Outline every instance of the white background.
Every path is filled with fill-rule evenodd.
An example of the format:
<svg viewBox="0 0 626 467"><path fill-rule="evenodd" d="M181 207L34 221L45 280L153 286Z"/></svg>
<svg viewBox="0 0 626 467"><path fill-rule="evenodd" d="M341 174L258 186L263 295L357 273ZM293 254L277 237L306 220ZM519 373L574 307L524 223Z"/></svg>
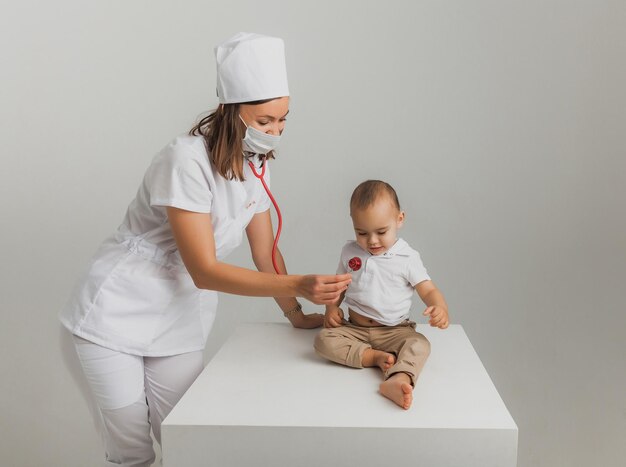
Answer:
<svg viewBox="0 0 626 467"><path fill-rule="evenodd" d="M309 2L243 1L75 1L0 3L1 262L0 391L0 464L12 466L97 466L102 450L84 398L56 317L77 277L100 242L119 225L153 155L174 136L188 130L198 115L216 106L213 45L242 30L285 38L292 103L279 159L273 164L272 183L286 220L281 245L291 273L334 272L342 243L352 236L347 204L354 185L367 178L385 179L396 188L407 217L402 236L421 252L424 262L449 301L452 322L462 324L519 427L519 467L621 466L626 455L626 299L626 144L626 3L619 1L321 1ZM205 353L208 361L239 322L283 320L273 300L222 296L218 318ZM235 264L252 265L245 244L229 258ZM418 318L423 306L415 300L414 317ZM307 311L323 311L308 303Z"/></svg>

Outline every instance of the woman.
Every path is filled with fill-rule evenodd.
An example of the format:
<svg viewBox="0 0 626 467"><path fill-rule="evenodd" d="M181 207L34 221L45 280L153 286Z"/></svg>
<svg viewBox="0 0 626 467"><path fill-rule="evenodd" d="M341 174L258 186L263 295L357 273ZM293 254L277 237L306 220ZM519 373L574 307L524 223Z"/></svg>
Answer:
<svg viewBox="0 0 626 467"><path fill-rule="evenodd" d="M268 159L272 158L285 124L289 102L283 43L280 39L241 32L215 48L219 107L185 135L172 140L153 160L119 230L102 244L60 318L73 335L79 359L98 407L108 465L149 466L154 460L150 428L159 443L161 422L202 370L202 352L215 315L218 291L249 296L272 296L294 327L312 328L323 324L322 314L305 315L295 297L303 297L319 305L335 302L350 282L350 275L288 275L279 250L273 262L272 249L274 238L269 210L271 200L256 174L262 173L269 182ZM258 272L224 263L223 258L240 244L245 230Z"/></svg>

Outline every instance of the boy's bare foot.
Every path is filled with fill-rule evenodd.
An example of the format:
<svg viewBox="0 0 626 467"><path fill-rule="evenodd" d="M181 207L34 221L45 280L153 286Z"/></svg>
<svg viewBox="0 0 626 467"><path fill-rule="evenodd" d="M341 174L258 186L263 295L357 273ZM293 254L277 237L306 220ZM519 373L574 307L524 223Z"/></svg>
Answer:
<svg viewBox="0 0 626 467"><path fill-rule="evenodd" d="M369 348L369 349L365 350L362 356L362 362L361 362L364 367L371 367L378 366L383 372L392 367L395 363L395 356L390 353Z"/></svg>
<svg viewBox="0 0 626 467"><path fill-rule="evenodd" d="M379 388L380 389L380 393L404 409L409 409L412 403L413 398L412 393L413 389L410 383L411 383L410 377L405 373L396 373L390 378L382 383Z"/></svg>

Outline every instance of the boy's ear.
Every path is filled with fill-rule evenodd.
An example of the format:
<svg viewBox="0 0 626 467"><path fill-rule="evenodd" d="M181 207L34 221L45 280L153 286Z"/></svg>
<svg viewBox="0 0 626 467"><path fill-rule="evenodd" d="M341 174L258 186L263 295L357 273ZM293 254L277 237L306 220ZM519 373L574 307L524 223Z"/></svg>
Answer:
<svg viewBox="0 0 626 467"><path fill-rule="evenodd" d="M404 211L401 211L398 216L397 223L397 228L398 228L402 227L405 217L405 215Z"/></svg>

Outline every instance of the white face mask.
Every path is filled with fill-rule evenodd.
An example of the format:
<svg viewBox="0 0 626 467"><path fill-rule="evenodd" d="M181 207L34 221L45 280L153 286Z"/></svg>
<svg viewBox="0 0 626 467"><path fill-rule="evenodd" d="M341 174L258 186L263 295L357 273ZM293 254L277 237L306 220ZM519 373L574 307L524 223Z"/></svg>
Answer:
<svg viewBox="0 0 626 467"><path fill-rule="evenodd" d="M262 132L245 123L241 115L240 118L247 128L245 136L243 140L244 150L252 153L265 155L271 151L276 150L280 142L281 136L277 136Z"/></svg>

